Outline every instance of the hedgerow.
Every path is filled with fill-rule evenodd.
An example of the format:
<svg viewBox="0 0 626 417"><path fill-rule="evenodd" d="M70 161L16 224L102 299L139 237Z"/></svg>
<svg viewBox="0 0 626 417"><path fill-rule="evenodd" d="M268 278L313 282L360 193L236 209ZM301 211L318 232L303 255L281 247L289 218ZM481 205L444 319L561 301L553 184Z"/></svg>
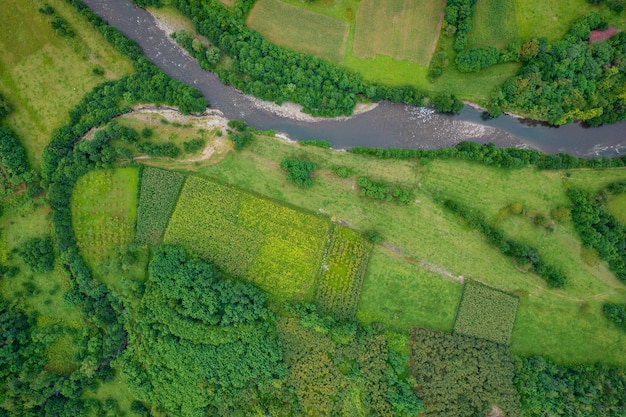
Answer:
<svg viewBox="0 0 626 417"><path fill-rule="evenodd" d="M475 282L471 281L465 283L462 297L454 325L454 332L457 333L480 338L506 345L509 344L514 324L519 300L515 297Z"/></svg>
<svg viewBox="0 0 626 417"><path fill-rule="evenodd" d="M185 176L181 173L149 167L144 167L142 172L137 213L137 222L135 240L140 243L159 244L162 238L184 182Z"/></svg>
<svg viewBox="0 0 626 417"><path fill-rule="evenodd" d="M329 232L329 224L324 219L292 209L242 191L194 176L187 179L165 234L164 241L192 248L230 274L240 276L254 283L278 299L313 300L316 279Z"/></svg>
<svg viewBox="0 0 626 417"><path fill-rule="evenodd" d="M371 247L357 232L336 224L331 235L331 240L326 252L322 265L321 274L316 295L316 302L321 310L332 315L338 319L347 319L353 317L359 301L363 280L367 267L367 263Z"/></svg>

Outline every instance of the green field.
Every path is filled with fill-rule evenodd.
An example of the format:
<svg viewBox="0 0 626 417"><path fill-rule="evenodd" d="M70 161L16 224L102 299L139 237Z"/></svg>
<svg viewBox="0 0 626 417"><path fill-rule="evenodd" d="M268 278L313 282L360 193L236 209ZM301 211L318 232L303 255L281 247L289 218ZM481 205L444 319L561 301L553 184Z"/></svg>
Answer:
<svg viewBox="0 0 626 417"><path fill-rule="evenodd" d="M502 170L465 162L437 160L422 165L416 161L382 161L350 154L325 151L315 148L298 149L298 157L315 162L318 166L315 185L305 193L287 184L279 167L280 160L297 156L294 147L274 139L256 140L240 154L231 153L219 163L199 170L220 180L295 206L322 211L360 231L376 228L384 237L386 242L401 250L402 256L381 256L376 248L372 253L356 317L370 321L382 320L390 325L405 328L425 322L438 329L451 329L460 287L456 282L447 283L447 278L437 279L439 274L418 268L403 257L425 262L451 274L475 279L495 288L517 295L520 299L517 319L511 342L512 352L526 355L541 354L562 362L595 362L626 363L626 359L619 352L626 349L626 336L602 317L601 306L604 301L626 302L626 289L608 270L605 264L587 265L581 253L582 245L570 221L557 225L553 233L532 224L532 218L537 212L549 217L551 209L568 203L563 186L564 180L581 185L606 184L626 177L626 170L572 171L568 178L563 172L539 171L532 169ZM452 198L483 212L489 222L496 222L508 237L530 244L538 249L541 255L568 274L569 285L563 290L549 289L539 277L520 269L497 249L488 244L481 234L467 227L436 201ZM417 202L409 206L397 206L359 198L354 178L363 175L398 184L415 192ZM423 293L437 294L441 285L454 287L442 293L451 304L447 310L419 309L411 302L410 279L420 284ZM502 216L502 210L517 200L523 205L527 214ZM347 179L338 178L332 171L337 166L347 166L355 176ZM382 296L373 279L380 281L395 298ZM394 310L393 303L405 298L404 306Z"/></svg>
<svg viewBox="0 0 626 417"><path fill-rule="evenodd" d="M331 314L336 317L345 319L353 317L360 299L362 283L366 270L371 245L365 241L363 237L351 229L338 225L334 225L329 244L324 257L316 297L316 303L322 310Z"/></svg>
<svg viewBox="0 0 626 417"><path fill-rule="evenodd" d="M410 61L427 67L437 44L445 2L438 0L387 0L383 2L376 0L361 0L356 16L352 54L355 58L364 59L373 58L377 55L385 55L401 61Z"/></svg>
<svg viewBox="0 0 626 417"><path fill-rule="evenodd" d="M473 281L465 283L454 326L454 332L488 340L508 346L514 326L518 302L515 297L489 287L477 283Z"/></svg>
<svg viewBox="0 0 626 417"><path fill-rule="evenodd" d="M514 1L491 0L479 0L475 6L474 15L472 19L472 27L468 36L468 48L479 47L494 46L500 49L504 49L509 42L518 40L518 32L516 14L516 5Z"/></svg>
<svg viewBox="0 0 626 417"><path fill-rule="evenodd" d="M78 180L73 192L71 202L72 224L80 251L87 264L98 277L102 272L101 267L106 257L113 250L133 242L137 205L138 170L134 168L120 168L115 170L101 170L91 171Z"/></svg>
<svg viewBox="0 0 626 417"><path fill-rule="evenodd" d="M615 196L610 199L607 205L608 209L611 213L619 221L626 226L626 193L621 195Z"/></svg>
<svg viewBox="0 0 626 417"><path fill-rule="evenodd" d="M366 323L381 322L390 327L399 330L408 329L415 326L447 331L452 329L457 306L462 287L460 283L419 266L411 264L401 257L389 251L375 248L372 254L364 283L357 314L359 320Z"/></svg>
<svg viewBox="0 0 626 417"><path fill-rule="evenodd" d="M34 1L5 0L0 3L0 15L3 25L0 35L0 92L13 104L14 111L7 119L7 124L15 130L26 149L32 166L38 168L41 152L48 141L53 128L59 127L68 120L67 113L85 93L101 82L133 72L130 63L119 53L69 5L64 0ZM37 11L45 2L53 6L59 16L63 17L77 34L75 38L63 38L56 34L50 23L50 18ZM97 75L92 71L97 68L104 70L104 75Z"/></svg>
<svg viewBox="0 0 626 417"><path fill-rule="evenodd" d="M135 240L140 243L149 243L155 245L160 243L164 234L170 217L178 199L179 194L185 180L185 176L181 173L154 168L146 167L142 171L137 212L137 220Z"/></svg>
<svg viewBox="0 0 626 417"><path fill-rule="evenodd" d="M325 219L280 205L245 192L198 177L192 176L187 179L165 234L164 242L183 245L194 250L231 274L249 280L279 299L305 300L312 301L320 265L329 232L329 224Z"/></svg>
<svg viewBox="0 0 626 417"><path fill-rule="evenodd" d="M247 22L249 26L262 34L269 40L277 44L322 58L337 62L341 62L345 56L347 40L349 31L349 24L344 20L317 13L298 7L283 3L279 0L259 0L250 13Z"/></svg>

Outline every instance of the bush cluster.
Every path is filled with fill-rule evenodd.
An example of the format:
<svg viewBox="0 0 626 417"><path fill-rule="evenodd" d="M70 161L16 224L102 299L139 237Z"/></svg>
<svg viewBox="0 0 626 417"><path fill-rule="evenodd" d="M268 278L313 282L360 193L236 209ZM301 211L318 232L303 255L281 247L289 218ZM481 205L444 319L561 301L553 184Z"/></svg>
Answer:
<svg viewBox="0 0 626 417"><path fill-rule="evenodd" d="M293 182L299 186L307 188L313 185L311 175L316 167L316 164L312 162L295 159L283 159L280 164L282 169L288 172L287 181Z"/></svg>
<svg viewBox="0 0 626 417"><path fill-rule="evenodd" d="M400 186L387 184L386 182L380 181L373 181L365 177L359 177L357 180L357 184L360 189L360 196L375 199L383 200L389 202L395 202L404 205L408 205L414 198L413 193L409 190L401 188Z"/></svg>

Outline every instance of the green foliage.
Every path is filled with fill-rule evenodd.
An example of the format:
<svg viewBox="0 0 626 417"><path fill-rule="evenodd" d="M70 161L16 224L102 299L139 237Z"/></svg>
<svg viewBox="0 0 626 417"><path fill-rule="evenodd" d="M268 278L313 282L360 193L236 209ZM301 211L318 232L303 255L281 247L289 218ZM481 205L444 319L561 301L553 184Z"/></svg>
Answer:
<svg viewBox="0 0 626 417"><path fill-rule="evenodd" d="M235 189L193 176L187 179L166 231L164 242L180 244L193 249L230 274L238 276L252 282L279 299L313 300L315 284L329 231L329 225L324 219L289 208Z"/></svg>
<svg viewBox="0 0 626 417"><path fill-rule="evenodd" d="M7 115L11 113L12 109L12 106L8 100L0 94L0 120L4 119Z"/></svg>
<svg viewBox="0 0 626 417"><path fill-rule="evenodd" d="M367 267L367 263L371 247L359 234L352 230L335 224L331 237L322 265L320 277L316 295L316 302L322 311L340 320L353 318L359 301L364 277Z"/></svg>
<svg viewBox="0 0 626 417"><path fill-rule="evenodd" d="M230 133L228 138L233 142L235 151L241 151L254 137L252 133L248 131L242 131L244 132Z"/></svg>
<svg viewBox="0 0 626 417"><path fill-rule="evenodd" d="M501 62L501 58L500 53L496 47L484 47L482 48L474 48L462 51L456 57L455 62L459 71L464 73L471 72L476 72Z"/></svg>
<svg viewBox="0 0 626 417"><path fill-rule="evenodd" d="M504 109L522 110L533 117L543 119L554 125L569 123L575 120L581 120L592 126L620 121L626 117L621 87L626 79L624 64L626 37L625 33L620 33L603 42L592 43L588 41L591 30L606 28L606 24L598 13L593 12L575 21L565 39L549 44L543 39L529 41L520 48L520 58L527 61L517 76L508 79L500 89L503 96Z"/></svg>
<svg viewBox="0 0 626 417"><path fill-rule="evenodd" d="M390 185L384 182L376 182L364 177L359 177L357 180L357 184L360 189L360 196L387 201L388 202L395 202L399 204L407 205L414 200L414 196L410 190L404 189L396 185Z"/></svg>
<svg viewBox="0 0 626 417"><path fill-rule="evenodd" d="M436 110L443 113L455 114L459 114L462 110L464 105L462 101L452 94L444 92L434 97L432 101L435 106Z"/></svg>
<svg viewBox="0 0 626 417"><path fill-rule="evenodd" d="M9 181L15 184L22 182L32 182L35 178L29 164L25 149L18 141L13 131L7 128L0 126L0 158L3 166L9 175Z"/></svg>
<svg viewBox="0 0 626 417"><path fill-rule="evenodd" d="M567 282L567 278L563 272L542 260L537 250L534 248L519 242L505 238L502 232L495 227L488 224L481 213L470 209L452 200L445 200L444 206L460 216L468 225L484 234L490 244L497 248L505 255L513 258L518 265L529 266L529 270L533 272L546 281L549 286L555 288L561 288L565 286Z"/></svg>
<svg viewBox="0 0 626 417"><path fill-rule="evenodd" d="M24 260L34 272L48 272L53 270L54 266L54 261L55 259L53 245L50 236L46 236L41 238L34 238L27 241L21 246L19 251Z"/></svg>
<svg viewBox="0 0 626 417"><path fill-rule="evenodd" d="M456 334L450 334L424 329L412 329L411 334L411 370L419 387L418 396L424 400L424 416L450 417L486 415L491 409L492 404L498 406L507 417L520 417L520 401L513 382L515 371L513 358L505 346L475 338Z"/></svg>
<svg viewBox="0 0 626 417"><path fill-rule="evenodd" d="M139 137L138 133L134 129L120 124L115 121L112 121L107 124L106 131L109 136L111 140L121 140L122 142L130 144L138 141Z"/></svg>
<svg viewBox="0 0 626 417"><path fill-rule="evenodd" d="M364 328L351 322L339 323L327 317L320 317L312 306L302 306L294 309L294 317L282 318L278 323L279 337L284 350L284 360L289 372L284 381L286 385L284 399L294 396L299 409L288 415L312 415L321 416L344 415L379 415L414 416L421 411L421 405L403 374L409 357L399 357L389 350L386 339L380 328Z"/></svg>
<svg viewBox="0 0 626 417"><path fill-rule="evenodd" d="M170 217L174 209L181 189L185 180L185 175L176 172L149 167L144 167L142 171L137 212L137 223L136 228L135 241L141 243L147 243L155 245L160 243L168 223Z"/></svg>
<svg viewBox="0 0 626 417"><path fill-rule="evenodd" d="M281 362L282 353L273 324L272 314L265 306L265 296L249 284L233 282L224 278L209 263L194 260L180 248L167 246L156 249L149 267L149 277L143 297L133 325L129 325L130 345L122 361L127 379L135 389L138 399L156 406L171 415L230 415L234 412L244 413L253 409L249 399L259 396L259 390L270 390L272 380L281 376L284 372Z"/></svg>
<svg viewBox="0 0 626 417"><path fill-rule="evenodd" d="M338 166L333 170L336 174L338 176L341 178L348 178L352 176L353 175L353 171L349 167L343 166Z"/></svg>
<svg viewBox="0 0 626 417"><path fill-rule="evenodd" d="M384 238L379 232L375 230L370 229L364 232L364 236L371 244L376 245L383 242Z"/></svg>
<svg viewBox="0 0 626 417"><path fill-rule="evenodd" d="M586 247L594 248L607 263L618 279L626 284L626 242L626 227L620 223L602 206L584 191L572 188L566 192L573 204L571 215L577 231L582 242Z"/></svg>
<svg viewBox="0 0 626 417"><path fill-rule="evenodd" d="M445 21L444 33L457 36L456 37L454 45L454 49L458 52L462 51L465 47L467 43L467 35L471 28L471 22L474 11L474 7L477 0L447 0L444 12L444 23Z"/></svg>
<svg viewBox="0 0 626 417"><path fill-rule="evenodd" d="M153 129L149 127L144 127L141 131L141 137L145 139L148 139L152 137L154 132L153 133Z"/></svg>
<svg viewBox="0 0 626 417"><path fill-rule="evenodd" d="M626 331L626 306L618 304L611 303L607 303L603 305L603 313L606 318L610 321L614 323L619 327Z"/></svg>
<svg viewBox="0 0 626 417"><path fill-rule="evenodd" d="M509 344L515 321L518 303L517 298L473 281L465 282L461 301L458 309L457 316L454 326L454 332L465 335L484 339L505 345Z"/></svg>
<svg viewBox="0 0 626 417"><path fill-rule="evenodd" d="M298 141L299 144L303 146L312 146L327 149L331 148L331 143L326 140L317 140L313 139L315 140L304 140Z"/></svg>
<svg viewBox="0 0 626 417"><path fill-rule="evenodd" d="M180 148L171 142L160 143L144 142L136 143L136 147L139 152L146 154L153 157L162 157L175 158L179 156L181 152Z"/></svg>
<svg viewBox="0 0 626 417"><path fill-rule="evenodd" d="M575 417L618 417L626 414L626 370L622 368L613 368L601 365L567 366L559 365L540 357L517 358L515 384L520 395L522 407L522 416L529 417L564 415Z"/></svg>
<svg viewBox="0 0 626 417"><path fill-rule="evenodd" d="M295 159L283 159L280 164L282 169L288 172L287 181L294 182L296 185L307 188L312 186L313 182L311 178L311 174L316 167L316 164L312 162Z"/></svg>
<svg viewBox="0 0 626 417"><path fill-rule="evenodd" d="M204 148L206 144L206 139L202 138L195 138L191 140L183 143L183 149L185 153L195 153Z"/></svg>

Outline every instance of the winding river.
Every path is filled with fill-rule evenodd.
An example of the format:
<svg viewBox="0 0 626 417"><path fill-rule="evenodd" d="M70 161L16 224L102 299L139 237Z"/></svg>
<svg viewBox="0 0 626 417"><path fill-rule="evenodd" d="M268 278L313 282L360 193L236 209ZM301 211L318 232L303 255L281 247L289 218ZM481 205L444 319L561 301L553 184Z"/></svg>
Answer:
<svg viewBox="0 0 626 417"><path fill-rule="evenodd" d="M112 25L139 44L147 57L171 77L198 88L209 101L212 108L219 109L229 119L244 119L248 124L260 129L273 129L295 139L327 139L336 149L357 146L418 148L436 148L452 146L463 140L471 140L482 143L492 142L501 147L513 146L535 148L550 153L564 152L578 156L613 155L626 153L626 122L595 128L586 128L578 124L573 124L556 128L534 123L525 123L515 118L507 116L487 121L481 120L481 112L468 106L457 116L440 115L429 109L387 102L383 102L373 109L344 120L330 119L318 121L304 121L282 116L273 111L267 106L229 86L222 84L215 74L202 70L197 63L171 41L150 13L133 5L130 0L83 0L86 5Z"/></svg>

